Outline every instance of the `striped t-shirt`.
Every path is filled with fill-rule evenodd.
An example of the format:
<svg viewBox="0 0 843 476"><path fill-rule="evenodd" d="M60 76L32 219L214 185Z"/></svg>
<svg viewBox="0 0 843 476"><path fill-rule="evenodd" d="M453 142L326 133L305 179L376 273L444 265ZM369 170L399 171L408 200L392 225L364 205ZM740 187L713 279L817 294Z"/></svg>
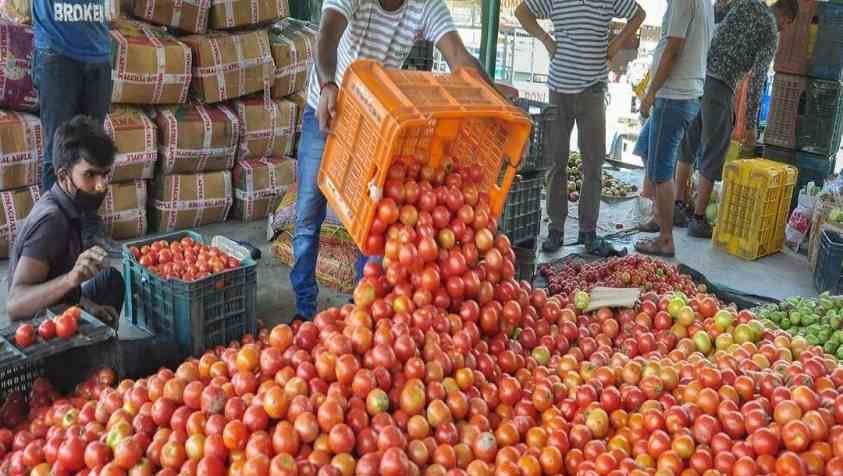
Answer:
<svg viewBox="0 0 843 476"><path fill-rule="evenodd" d="M632 18L637 10L636 0L524 0L533 17L540 19L550 19L553 25L553 35L556 45L556 52L551 60L548 85L551 90L558 93L573 94L581 92L591 85L608 80L608 62L607 58L609 27L613 18Z"/></svg>
<svg viewBox="0 0 843 476"><path fill-rule="evenodd" d="M340 40L337 53L336 83L341 84L344 72L353 61L359 59L371 59L387 67L400 68L403 64L415 42L422 40L432 41L435 46L445 34L456 30L445 0L405 0L404 4L396 11L387 11L382 8L378 0L325 0L322 11L335 10L345 17L348 24ZM317 108L320 92L320 84L315 64L310 73L308 103L313 108Z"/></svg>

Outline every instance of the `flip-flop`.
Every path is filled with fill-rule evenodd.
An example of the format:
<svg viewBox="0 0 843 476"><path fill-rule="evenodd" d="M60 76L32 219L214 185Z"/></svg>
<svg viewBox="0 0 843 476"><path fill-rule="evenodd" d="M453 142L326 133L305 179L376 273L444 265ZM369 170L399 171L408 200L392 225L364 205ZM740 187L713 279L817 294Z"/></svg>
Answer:
<svg viewBox="0 0 843 476"><path fill-rule="evenodd" d="M639 231L647 233L657 233L661 230L659 224L652 220L638 227Z"/></svg>
<svg viewBox="0 0 843 476"><path fill-rule="evenodd" d="M634 248L638 253L654 256L670 258L675 257L675 252L666 252L660 249L655 239L643 239L635 242Z"/></svg>

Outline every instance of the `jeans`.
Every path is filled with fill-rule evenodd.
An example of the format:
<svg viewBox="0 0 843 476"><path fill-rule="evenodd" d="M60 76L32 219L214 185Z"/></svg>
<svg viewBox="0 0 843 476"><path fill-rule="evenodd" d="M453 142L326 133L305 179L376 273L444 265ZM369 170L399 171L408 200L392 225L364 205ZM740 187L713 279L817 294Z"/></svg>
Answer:
<svg viewBox="0 0 843 476"><path fill-rule="evenodd" d="M695 99L681 100L660 98L656 98L650 116L641 131L634 150L635 155L641 157L645 162L647 178L656 185L673 179L675 166L681 142L689 125L699 111L699 100Z"/></svg>
<svg viewBox="0 0 843 476"><path fill-rule="evenodd" d="M567 171L570 149L570 137L575 122L578 129L578 138L579 148L582 153L583 182L579 205L580 232L595 232L599 214L602 180L602 166L606 153L605 124L605 109L606 87L605 83L598 83L577 94L563 94L550 91L550 103L558 108L558 114L550 126L550 130L545 133L549 135L545 162L552 164L548 189L547 210L550 221L549 229L564 232L564 226L568 213L568 182Z"/></svg>
<svg viewBox="0 0 843 476"><path fill-rule="evenodd" d="M112 307L119 312L123 309L125 290L124 280L119 270L109 267L97 273L92 279L82 284L81 295L99 305L107 305Z"/></svg>
<svg viewBox="0 0 843 476"><path fill-rule="evenodd" d="M697 161L697 168L702 176L714 182L720 180L734 125L734 108L733 104L734 92L726 83L711 77L706 77L703 96L701 100L700 109L687 131L681 149L680 160L692 165Z"/></svg>
<svg viewBox="0 0 843 476"><path fill-rule="evenodd" d="M84 63L73 60L51 50L36 50L34 55L33 76L34 84L38 91L40 115L44 141L44 155L42 191L48 191L56 181L55 170L53 166L53 137L59 126L80 114L89 116L102 123L110 109L112 89L111 67L110 63Z"/></svg>
<svg viewBox="0 0 843 476"><path fill-rule="evenodd" d="M298 149L297 175L298 191L293 249L294 262L290 274L290 280L296 296L296 313L300 318L311 319L316 313L316 305L318 294L318 286L315 276L316 265L319 251L319 233L326 216L327 208L326 199L318 187L318 176L327 136L320 130L315 111L312 107L306 106L302 116L302 129ZM355 273L358 281L361 275L368 258L362 255L355 264Z"/></svg>

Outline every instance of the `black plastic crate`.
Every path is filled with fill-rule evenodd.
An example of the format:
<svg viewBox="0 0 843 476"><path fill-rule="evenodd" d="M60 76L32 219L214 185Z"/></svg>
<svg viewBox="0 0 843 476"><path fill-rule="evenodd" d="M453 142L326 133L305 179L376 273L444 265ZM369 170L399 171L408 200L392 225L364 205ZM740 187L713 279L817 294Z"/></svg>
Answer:
<svg viewBox="0 0 843 476"><path fill-rule="evenodd" d="M519 281L526 281L532 284L536 270L536 246L537 240L533 240L519 245L514 245L513 249L516 258L515 267L516 274L515 278Z"/></svg>
<svg viewBox="0 0 843 476"><path fill-rule="evenodd" d="M843 279L840 278L843 273L843 237L840 233L824 227L821 232L816 265L814 272L814 281L815 289L820 293L828 291L835 295L843 293Z"/></svg>
<svg viewBox="0 0 843 476"><path fill-rule="evenodd" d="M434 44L430 41L418 41L412 48L401 69L409 70L430 71L433 69L434 55Z"/></svg>
<svg viewBox="0 0 843 476"><path fill-rule="evenodd" d="M31 387L34 380L45 375L46 369L42 360L34 360L0 368L0 400L4 399L10 394L16 392L22 393L27 400Z"/></svg>
<svg viewBox="0 0 843 476"><path fill-rule="evenodd" d="M549 136L546 131L550 128L557 115L557 109L549 104L533 100L519 98L514 102L530 115L533 122L533 126L529 143L519 170L525 172L543 170L551 167L552 163L545 158L545 150L547 146L547 141Z"/></svg>
<svg viewBox="0 0 843 476"><path fill-rule="evenodd" d="M130 245L140 247L158 240L173 241L190 235L197 243L205 243L201 236L191 231L181 231L125 243L123 250L123 273L126 289L125 312L133 324L155 335L172 335L185 355L198 355L208 349L218 345L226 345L248 333L257 332L256 311L257 275L255 261L250 258L242 259L240 267L211 275L204 279L188 283L177 279L165 280L153 274L136 260L129 250Z"/></svg>
<svg viewBox="0 0 843 476"><path fill-rule="evenodd" d="M804 111L801 106L796 129L796 140L798 149L816 154L829 156L837 153L839 149L843 132L843 84L838 81L810 80L805 92Z"/></svg>
<svg viewBox="0 0 843 476"><path fill-rule="evenodd" d="M536 239L540 231L541 217L541 193L545 178L542 172L520 174L513 183L509 191L502 215L499 221L498 230L507 235L512 243L517 244Z"/></svg>
<svg viewBox="0 0 843 476"><path fill-rule="evenodd" d="M816 185L820 186L824 185L825 180L832 175L835 167L836 160L836 156L829 157L801 151L797 151L769 146L764 147L764 157L771 160L788 164L797 168L798 172L797 181L791 203L791 209L796 207L799 193L808 183L813 181Z"/></svg>

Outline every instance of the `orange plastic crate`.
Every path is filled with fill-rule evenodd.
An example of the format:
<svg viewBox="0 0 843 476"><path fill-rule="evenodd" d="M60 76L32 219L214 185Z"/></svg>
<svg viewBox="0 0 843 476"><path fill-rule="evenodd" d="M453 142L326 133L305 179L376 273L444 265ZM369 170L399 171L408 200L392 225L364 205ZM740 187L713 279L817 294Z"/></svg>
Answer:
<svg viewBox="0 0 843 476"><path fill-rule="evenodd" d="M515 176L530 134L531 122L522 110L509 103L496 93L476 71L466 69L447 75L424 72L389 69L369 60L359 60L352 64L345 73L337 105L337 117L326 144L319 175L319 186L331 207L361 250L367 252L365 243L390 166L397 157L429 157L429 164L436 168L447 158L456 163L478 167L484 174L481 189L489 194L492 211L496 217L500 216L512 181Z"/></svg>

